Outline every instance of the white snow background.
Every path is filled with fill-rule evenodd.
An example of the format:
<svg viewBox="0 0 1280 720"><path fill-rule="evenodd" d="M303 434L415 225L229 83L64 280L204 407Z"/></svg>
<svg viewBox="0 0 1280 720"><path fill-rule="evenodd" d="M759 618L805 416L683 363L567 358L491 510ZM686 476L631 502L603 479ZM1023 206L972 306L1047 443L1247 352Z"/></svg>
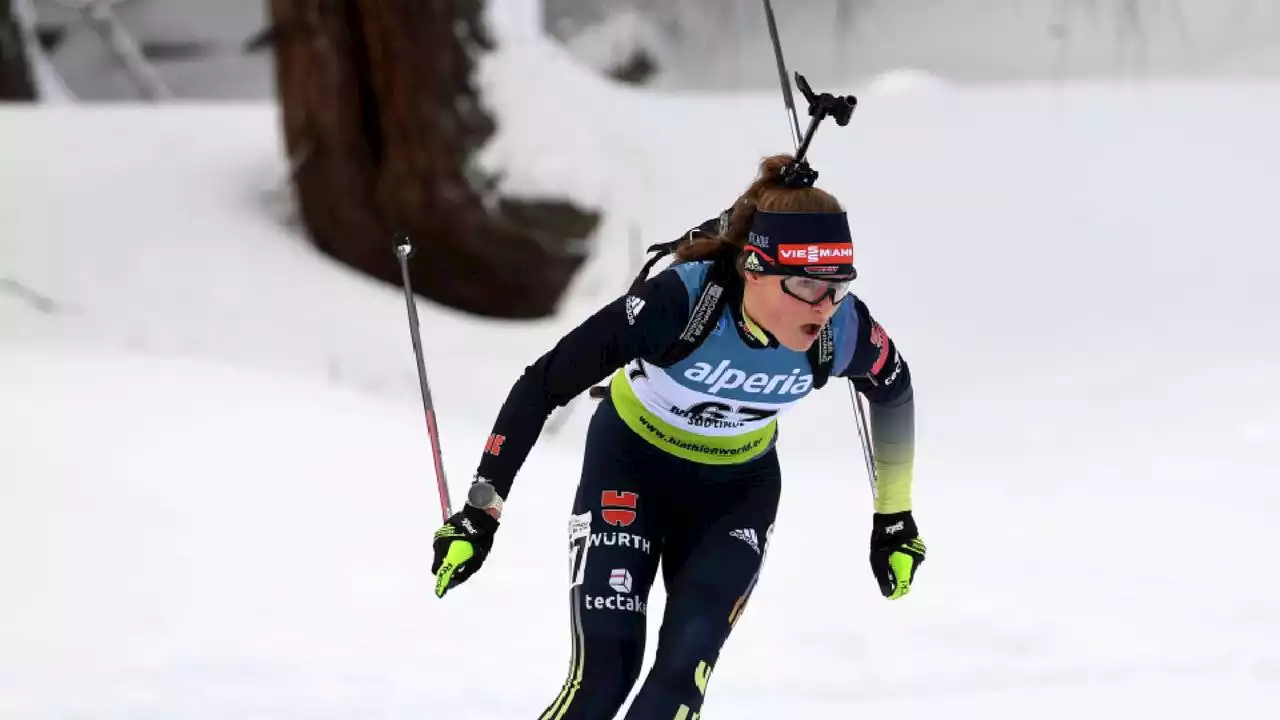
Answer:
<svg viewBox="0 0 1280 720"><path fill-rule="evenodd" d="M1280 597L1274 529L1280 517L1280 288L1273 283L1280 256L1280 85L1170 84L969 89L925 83L840 87L838 78L809 77L816 89L861 94L851 126L821 128L811 159L852 215L863 296L912 364L918 411L916 516L930 551L911 596L893 603L880 598L865 561L871 503L846 390L834 384L783 420L784 499L760 587L713 673L704 718L1131 718L1273 717L1280 709ZM516 483L492 557L479 575L441 601L432 596L430 538L440 519L401 291L363 278L320 255L285 222L276 192L286 171L274 106L190 104L154 107L53 106L0 109L4 210L0 215L0 718L533 718L556 695L568 662L566 525L590 403L585 400L537 446ZM506 47L480 73L502 127L482 161L507 171L510 192L570 195L607 212L589 264L556 318L524 323L480 320L419 302L448 475L459 503L494 415L520 370L628 281L632 236L663 241L720 210L752 180L759 157L791 147L786 120L776 95L660 96L610 86L577 68L558 50L508 26ZM650 627L656 637L663 592L651 595Z"/></svg>

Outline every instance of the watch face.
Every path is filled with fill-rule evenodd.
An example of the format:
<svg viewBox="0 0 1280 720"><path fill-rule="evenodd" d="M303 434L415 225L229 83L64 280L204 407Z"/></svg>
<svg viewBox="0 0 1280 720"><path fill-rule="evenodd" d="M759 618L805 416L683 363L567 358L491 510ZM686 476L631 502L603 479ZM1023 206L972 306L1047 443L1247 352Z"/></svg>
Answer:
<svg viewBox="0 0 1280 720"><path fill-rule="evenodd" d="M468 494L468 503L476 507L485 508L491 505L495 499L496 493L492 486L484 483L475 483L470 488Z"/></svg>

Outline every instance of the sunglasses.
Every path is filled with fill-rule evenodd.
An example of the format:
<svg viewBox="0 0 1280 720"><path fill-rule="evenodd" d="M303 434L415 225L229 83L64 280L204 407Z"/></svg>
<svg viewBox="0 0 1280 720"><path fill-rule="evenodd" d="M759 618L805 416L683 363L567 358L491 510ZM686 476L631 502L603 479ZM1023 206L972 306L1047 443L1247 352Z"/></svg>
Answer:
<svg viewBox="0 0 1280 720"><path fill-rule="evenodd" d="M833 304L838 304L849 294L853 280L832 281L800 276L787 276L782 278L781 283L782 290L787 294L810 305L819 305L824 298L830 297Z"/></svg>

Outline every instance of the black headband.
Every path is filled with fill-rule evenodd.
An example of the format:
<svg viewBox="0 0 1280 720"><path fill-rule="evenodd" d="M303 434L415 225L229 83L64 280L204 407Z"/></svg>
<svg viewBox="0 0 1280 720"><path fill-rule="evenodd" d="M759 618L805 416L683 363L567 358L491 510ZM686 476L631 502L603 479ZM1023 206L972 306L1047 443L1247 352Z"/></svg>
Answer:
<svg viewBox="0 0 1280 720"><path fill-rule="evenodd" d="M747 256L744 262L745 270L769 274L810 276L824 279L851 279L855 277L853 243L846 212L774 212L757 210L754 214L744 252Z"/></svg>

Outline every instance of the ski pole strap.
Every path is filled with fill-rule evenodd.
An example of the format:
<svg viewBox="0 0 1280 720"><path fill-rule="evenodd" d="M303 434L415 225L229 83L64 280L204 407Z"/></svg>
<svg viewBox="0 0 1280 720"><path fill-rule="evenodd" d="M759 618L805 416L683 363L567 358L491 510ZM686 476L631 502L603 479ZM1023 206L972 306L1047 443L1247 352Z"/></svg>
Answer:
<svg viewBox="0 0 1280 720"><path fill-rule="evenodd" d="M676 240L663 243L659 243L649 246L646 252L655 254L644 264L631 285L631 291L636 292L645 283L652 268L659 260L675 251L681 243L685 241L687 236Z"/></svg>
<svg viewBox="0 0 1280 720"><path fill-rule="evenodd" d="M681 245L693 242L696 237L713 237L724 232L727 228L728 215L731 210L725 210L716 217L708 220L694 227L675 240L650 245L645 252L655 254L643 266L632 283L630 291L635 292L643 285L653 267L664 257L677 251Z"/></svg>

